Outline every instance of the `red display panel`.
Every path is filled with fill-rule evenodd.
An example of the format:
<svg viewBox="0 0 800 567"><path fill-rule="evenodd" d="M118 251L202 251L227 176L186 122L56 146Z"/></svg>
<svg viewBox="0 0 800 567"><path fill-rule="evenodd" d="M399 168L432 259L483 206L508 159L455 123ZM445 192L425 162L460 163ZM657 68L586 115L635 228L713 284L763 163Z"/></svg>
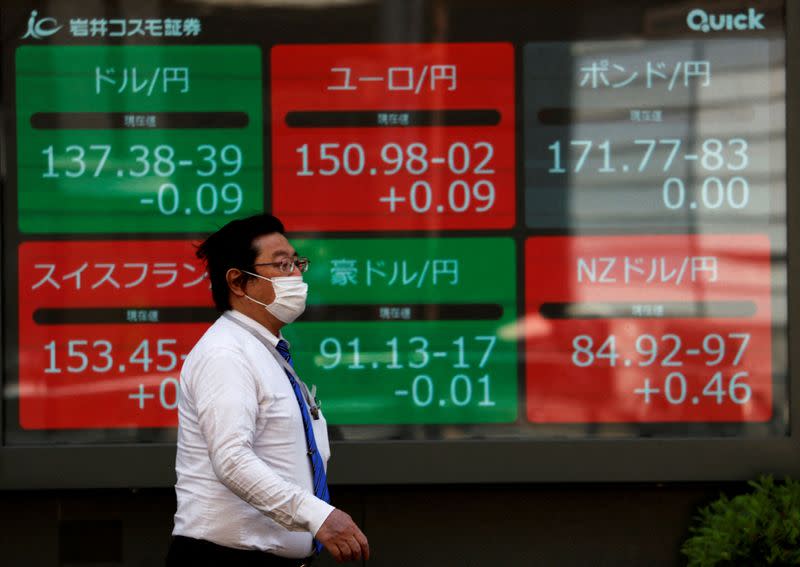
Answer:
<svg viewBox="0 0 800 567"><path fill-rule="evenodd" d="M539 423L658 422L745 422L769 420L773 414L769 239L760 235L670 235L625 237L547 237L527 239L526 244L526 388L528 420Z"/></svg>
<svg viewBox="0 0 800 567"><path fill-rule="evenodd" d="M513 46L507 43L476 43L468 44L288 45L274 46L271 53L272 100L273 212L295 231L437 230L442 229L503 229L515 225L514 98L514 73Z"/></svg>
<svg viewBox="0 0 800 567"><path fill-rule="evenodd" d="M209 326L207 319L212 318L209 284L204 268L195 258L193 243L186 241L104 241L100 242L28 242L19 246L19 390L20 426L26 429L112 428L176 427L179 370L189 350Z"/></svg>

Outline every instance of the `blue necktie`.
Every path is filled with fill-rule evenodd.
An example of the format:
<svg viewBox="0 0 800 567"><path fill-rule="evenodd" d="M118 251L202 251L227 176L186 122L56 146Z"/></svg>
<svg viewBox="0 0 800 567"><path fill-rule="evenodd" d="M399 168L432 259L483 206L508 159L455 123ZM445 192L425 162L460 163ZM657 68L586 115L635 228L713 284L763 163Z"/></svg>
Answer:
<svg viewBox="0 0 800 567"><path fill-rule="evenodd" d="M324 465L318 450L312 426L312 420L305 402L302 390L292 374L286 371L288 377L300 408L311 466L313 476L314 492L315 496L329 503L330 499ZM293 361L286 341L281 339L276 346L277 350L289 365L293 367ZM322 545L316 538L313 543L317 555L322 549Z"/></svg>

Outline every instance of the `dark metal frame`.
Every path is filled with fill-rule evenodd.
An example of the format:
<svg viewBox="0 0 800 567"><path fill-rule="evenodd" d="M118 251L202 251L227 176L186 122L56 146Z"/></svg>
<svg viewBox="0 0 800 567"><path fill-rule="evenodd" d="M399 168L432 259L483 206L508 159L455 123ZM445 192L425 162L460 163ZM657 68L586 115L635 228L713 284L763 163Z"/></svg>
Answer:
<svg viewBox="0 0 800 567"><path fill-rule="evenodd" d="M352 442L334 443L330 482L339 484L484 483L735 481L752 478L762 472L800 477L800 421L795 414L800 405L800 373L790 372L789 404L792 415L789 436L765 439L620 439L424 441ZM0 489L108 488L113 487L166 487L174 484L174 444L140 445L9 447L0 445ZM789 369L800 368L800 349L791 348L798 341L795 330L800 329L800 312L792 311L800 292L800 245L800 94L800 8L800 2L786 1L787 57L787 223ZM4 129L15 117L4 116ZM6 180L7 164L0 162ZM0 424L3 417L0 403Z"/></svg>

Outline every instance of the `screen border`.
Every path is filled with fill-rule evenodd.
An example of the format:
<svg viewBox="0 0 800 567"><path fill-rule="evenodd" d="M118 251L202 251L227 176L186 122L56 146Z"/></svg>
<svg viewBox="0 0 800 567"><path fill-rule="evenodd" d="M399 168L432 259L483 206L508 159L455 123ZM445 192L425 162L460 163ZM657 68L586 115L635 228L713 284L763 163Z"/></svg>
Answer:
<svg viewBox="0 0 800 567"><path fill-rule="evenodd" d="M800 312L794 308L800 295L800 162L791 156L800 156L800 57L790 55L800 53L800 2L786 1L786 112L787 238L789 398L790 428L787 437L762 439L744 438L664 439L573 439L434 441L332 442L331 485L380 484L622 482L738 481L753 478L762 473L800 477L800 422L796 416L800 403L800 375L793 371L800 363L800 349L794 349L800 324ZM112 488L127 487L169 487L175 483L175 448L174 444L20 447L4 446L0 446L0 489ZM0 158L1 180L9 180L5 151ZM7 115L2 118L5 132L16 117ZM0 403L0 424L3 420L3 407Z"/></svg>

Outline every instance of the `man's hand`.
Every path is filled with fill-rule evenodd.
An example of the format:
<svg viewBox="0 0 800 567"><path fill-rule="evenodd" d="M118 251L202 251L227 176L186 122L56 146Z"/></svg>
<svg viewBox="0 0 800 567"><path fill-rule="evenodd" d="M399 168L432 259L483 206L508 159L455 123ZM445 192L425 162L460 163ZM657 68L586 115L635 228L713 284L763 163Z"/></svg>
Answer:
<svg viewBox="0 0 800 567"><path fill-rule="evenodd" d="M369 559L369 545L366 537L348 514L338 509L334 509L322 525L315 536L334 557L338 562L365 560Z"/></svg>

